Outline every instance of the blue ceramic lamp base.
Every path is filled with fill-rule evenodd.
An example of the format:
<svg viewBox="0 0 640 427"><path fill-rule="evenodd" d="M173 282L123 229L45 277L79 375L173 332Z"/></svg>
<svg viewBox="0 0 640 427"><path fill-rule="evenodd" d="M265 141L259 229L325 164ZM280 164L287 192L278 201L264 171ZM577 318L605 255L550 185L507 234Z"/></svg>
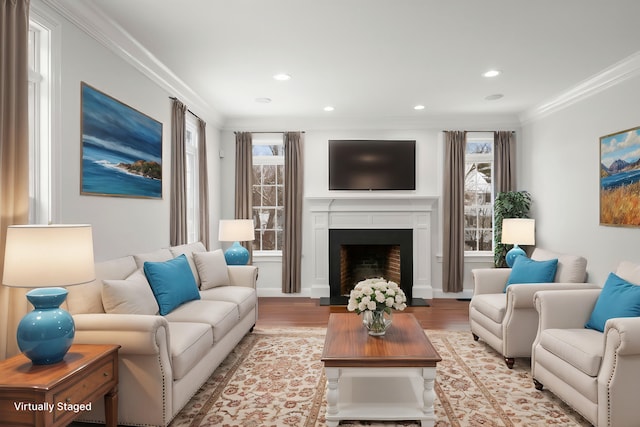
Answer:
<svg viewBox="0 0 640 427"><path fill-rule="evenodd" d="M506 262L508 267L512 267L514 263L516 258L519 256L526 256L524 250L520 248L516 243L511 250L507 252L505 259Z"/></svg>
<svg viewBox="0 0 640 427"><path fill-rule="evenodd" d="M17 334L18 348L36 365L44 365L53 364L61 361L72 344L75 333L75 326L72 316L66 311L58 307L65 300L68 293L66 289L59 287L33 289L26 294L27 299L32 303L35 308L24 316L18 325Z"/></svg>
<svg viewBox="0 0 640 427"><path fill-rule="evenodd" d="M228 265L245 265L248 263L250 255L248 250L241 245L236 240L225 252L225 260Z"/></svg>

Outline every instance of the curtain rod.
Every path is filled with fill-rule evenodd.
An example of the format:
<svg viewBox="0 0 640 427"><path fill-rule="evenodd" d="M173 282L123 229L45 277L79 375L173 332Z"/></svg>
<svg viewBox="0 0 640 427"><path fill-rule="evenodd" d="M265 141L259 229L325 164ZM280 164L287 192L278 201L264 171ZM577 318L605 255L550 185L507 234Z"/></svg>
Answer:
<svg viewBox="0 0 640 427"><path fill-rule="evenodd" d="M485 132L495 132L497 131L487 130L462 130L465 132L472 132L476 133ZM442 132L448 132L452 130L450 130L442 130ZM511 133L516 133L516 131L511 131Z"/></svg>
<svg viewBox="0 0 640 427"><path fill-rule="evenodd" d="M187 107L187 112L188 112L197 118L198 120L202 120L203 121L201 118L189 109ZM175 97L169 96L169 99L175 100L179 101L179 99Z"/></svg>
<svg viewBox="0 0 640 427"><path fill-rule="evenodd" d="M246 131L253 134L258 134L275 133L284 133L287 131ZM234 131L234 134L237 134L241 131ZM300 133L304 134L306 132L304 131L300 131Z"/></svg>

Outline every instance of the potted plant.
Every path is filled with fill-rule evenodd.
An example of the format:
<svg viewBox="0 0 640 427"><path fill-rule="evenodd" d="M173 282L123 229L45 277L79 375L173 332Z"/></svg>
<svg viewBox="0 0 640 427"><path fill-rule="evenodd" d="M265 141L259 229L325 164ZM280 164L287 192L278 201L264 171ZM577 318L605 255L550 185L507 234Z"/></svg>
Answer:
<svg viewBox="0 0 640 427"><path fill-rule="evenodd" d="M494 202L494 244L494 265L498 268L507 267L505 259L506 254L512 245L506 245L501 243L502 231L502 220L505 218L528 218L531 204L531 195L526 191L511 191L499 193Z"/></svg>

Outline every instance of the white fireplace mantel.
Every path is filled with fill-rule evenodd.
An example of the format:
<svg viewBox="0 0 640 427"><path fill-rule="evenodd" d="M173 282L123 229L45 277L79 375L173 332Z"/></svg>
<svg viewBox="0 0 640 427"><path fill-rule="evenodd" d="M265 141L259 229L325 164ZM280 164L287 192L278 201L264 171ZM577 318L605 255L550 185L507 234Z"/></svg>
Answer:
<svg viewBox="0 0 640 427"><path fill-rule="evenodd" d="M310 213L312 231L311 236L312 240L313 280L311 287L311 296L317 298L330 296L328 239L329 229L413 229L413 298L433 299L433 290L431 282L432 247L432 225L433 215L437 208L438 198L406 195L391 196L385 195L371 195L373 196L349 197L344 196L326 197L307 197L305 201Z"/></svg>

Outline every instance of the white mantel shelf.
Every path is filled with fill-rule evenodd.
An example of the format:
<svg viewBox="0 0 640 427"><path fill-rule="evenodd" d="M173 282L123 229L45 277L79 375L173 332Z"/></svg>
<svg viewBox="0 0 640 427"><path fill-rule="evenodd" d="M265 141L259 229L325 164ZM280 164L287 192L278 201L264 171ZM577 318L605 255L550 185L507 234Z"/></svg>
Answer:
<svg viewBox="0 0 640 427"><path fill-rule="evenodd" d="M330 297L328 239L329 229L413 229L413 298L433 299L433 289L431 283L432 245L432 222L439 198L435 197L406 195L393 195L372 193L364 195L340 195L320 197L305 197L305 203L310 213L313 245L313 281L311 289L311 296L317 298Z"/></svg>

